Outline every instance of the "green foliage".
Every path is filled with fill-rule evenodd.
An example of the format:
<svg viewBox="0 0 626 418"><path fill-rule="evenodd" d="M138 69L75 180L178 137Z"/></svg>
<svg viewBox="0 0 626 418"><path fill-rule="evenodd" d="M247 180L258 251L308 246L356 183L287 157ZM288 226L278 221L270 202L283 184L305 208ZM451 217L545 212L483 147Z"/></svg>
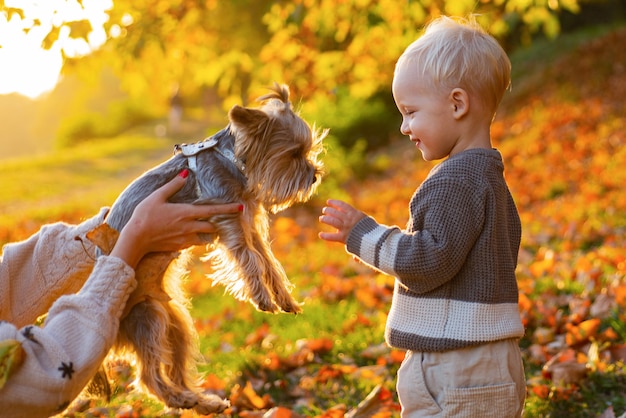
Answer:
<svg viewBox="0 0 626 418"><path fill-rule="evenodd" d="M335 135L331 134L325 139L325 153L323 158L325 175L323 180L314 199L319 200L333 196L340 198L346 195L343 184L355 175L355 167L361 167L365 148L362 143L355 144L352 148L349 149L341 145L338 139Z"/></svg>
<svg viewBox="0 0 626 418"><path fill-rule="evenodd" d="M371 151L389 143L389 137L393 132L398 132L401 120L392 97L390 90L375 95L367 99L360 99L352 96L344 89L339 89L333 96L321 97L306 106L306 115L322 126L332 127L331 133L339 139L340 143L344 148L349 149L361 142L365 143L367 151Z"/></svg>
<svg viewBox="0 0 626 418"><path fill-rule="evenodd" d="M125 131L154 119L154 115L151 115L143 104L138 101L125 100L120 102L114 102L109 105L107 112L103 113L94 111L81 113L74 117L69 117L61 122L57 135L57 147L61 149L97 139L108 138L118 135Z"/></svg>

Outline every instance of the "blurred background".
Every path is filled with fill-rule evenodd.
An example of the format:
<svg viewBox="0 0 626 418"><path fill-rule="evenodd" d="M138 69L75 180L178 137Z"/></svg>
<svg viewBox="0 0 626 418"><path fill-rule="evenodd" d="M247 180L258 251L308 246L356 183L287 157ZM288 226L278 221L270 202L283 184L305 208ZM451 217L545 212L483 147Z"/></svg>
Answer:
<svg viewBox="0 0 626 418"><path fill-rule="evenodd" d="M294 102L306 118L332 130L332 135L340 145L349 148L362 140L368 149L379 147L398 134L399 118L391 97L390 88L395 61L404 48L419 36L420 27L439 14L463 15L477 13L482 24L495 35L510 54L541 39L551 39L588 26L610 26L625 21L626 5L625 0L446 0L306 0L284 1L260 0L125 0L107 1L85 0L1 0L0 9L0 159L49 152L139 129L154 135L199 140L210 130L224 125L226 112L233 104L250 104L275 81L290 85ZM536 60L550 59L539 55Z"/></svg>
<svg viewBox="0 0 626 418"><path fill-rule="evenodd" d="M311 200L272 217L272 247L295 286L294 297L305 304L303 315L266 315L228 296L205 277L211 266L194 263L187 284L206 362L204 387L230 399L233 406L223 416L300 418L305 417L399 417L393 379L405 353L386 347L382 337L394 279L353 261L340 247L318 240L320 211L328 197L345 199L387 225L406 225L408 200L436 162L425 162L399 131L401 119L390 93L395 61L428 21L441 14L458 15L477 14L481 24L499 40L513 61L512 90L506 93L492 127L493 142L504 158L506 178L519 209L523 231L517 274L520 291L520 312L527 332L521 342L528 384L526 417L578 418L626 416L626 95L626 0L115 0L0 0L0 245L28 237L45 223L61 220L76 223L110 204L137 175L170 157L175 143L198 141L225 126L227 111L235 104L251 105L275 82L289 84L294 105L310 123L330 130L323 159L328 174ZM111 398L77 404L66 416L147 416L192 417L193 413L165 411L159 403L133 392L131 365L119 363L114 372Z"/></svg>

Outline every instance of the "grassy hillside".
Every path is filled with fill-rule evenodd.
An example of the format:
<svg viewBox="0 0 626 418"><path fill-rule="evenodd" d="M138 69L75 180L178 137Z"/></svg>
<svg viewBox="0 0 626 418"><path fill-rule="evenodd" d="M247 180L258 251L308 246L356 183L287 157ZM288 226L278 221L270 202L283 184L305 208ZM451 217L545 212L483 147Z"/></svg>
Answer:
<svg viewBox="0 0 626 418"><path fill-rule="evenodd" d="M577 34L515 53L513 86L493 127L494 142L505 158L506 176L523 218L523 238L519 264L520 308L527 332L522 344L528 380L527 417L612 417L626 413L626 193L622 190L626 180L626 105L623 99L626 86L626 28ZM201 338L207 376L204 387L231 399L233 406L224 416L259 417L272 410L267 416L342 416L346 413L378 413L380 417L399 416L393 376L404 354L381 344L393 280L352 261L339 246L319 241L317 215L324 199L336 193L325 187L314 201L273 218L273 249L296 285L295 296L304 303L304 313L298 316L262 314L216 289L203 277L207 268L198 262L191 271L188 289L194 296L193 312ZM135 175L170 154L170 145L150 137L127 137L45 158L0 162L0 243L24 237L45 221L60 219L77 221L109 203ZM342 184L342 194L384 224L406 224L408 199L433 165L425 163L406 139L367 159L372 175ZM90 400L76 406L74 416L182 416L178 411L164 411L158 403L129 392L131 366L121 362L112 374L115 392L111 403ZM359 405L370 394L368 403Z"/></svg>
<svg viewBox="0 0 626 418"><path fill-rule="evenodd" d="M110 205L127 184L146 169L172 155L173 145L164 139L138 136L124 136L105 142L85 145L62 152L55 152L29 158L22 157L10 159L0 160L0 238L2 243L22 238L36 230L41 223L59 220L73 222L95 213L101 206Z"/></svg>

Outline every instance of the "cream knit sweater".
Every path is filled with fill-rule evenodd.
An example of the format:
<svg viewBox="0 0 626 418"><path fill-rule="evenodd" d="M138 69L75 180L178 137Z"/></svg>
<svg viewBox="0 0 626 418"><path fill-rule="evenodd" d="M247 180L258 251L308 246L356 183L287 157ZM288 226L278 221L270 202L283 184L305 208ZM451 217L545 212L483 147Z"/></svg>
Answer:
<svg viewBox="0 0 626 418"><path fill-rule="evenodd" d="M502 158L496 149L471 149L453 156L436 166L415 193L410 202L410 218L406 230L379 224L371 217L363 218L351 231L346 244L347 250L374 268L396 277L394 293L386 328L386 340L393 347L415 351L432 352L452 350L494 341L522 337L524 332L518 309L518 291L515 272L521 236L521 224L514 202L504 179Z"/></svg>
<svg viewBox="0 0 626 418"><path fill-rule="evenodd" d="M0 390L0 417L47 417L63 411L83 389L94 375L114 342L119 326L119 319L129 295L136 286L133 269L116 257L101 256L94 265L94 247L85 237L85 233L102 223L107 211L103 209L97 216L77 226L60 223L45 226L28 240L4 246L0 263L0 341L10 339L18 340L25 352L25 360ZM47 319L42 327L30 325L40 316L48 312Z"/></svg>

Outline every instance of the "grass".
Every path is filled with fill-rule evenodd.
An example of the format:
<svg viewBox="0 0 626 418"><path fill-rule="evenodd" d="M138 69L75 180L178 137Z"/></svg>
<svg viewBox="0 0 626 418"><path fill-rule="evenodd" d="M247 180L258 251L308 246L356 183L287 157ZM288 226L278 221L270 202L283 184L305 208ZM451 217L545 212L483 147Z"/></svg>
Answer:
<svg viewBox="0 0 626 418"><path fill-rule="evenodd" d="M0 176L2 183L0 190L0 242L7 242L27 233L33 232L39 223L54 220L62 220L75 221L77 216L87 216L96 212L102 206L110 205L131 179L141 174L144 170L171 155L170 144L167 140L144 136L121 136L111 140L89 143L70 149L32 158L15 158L0 161Z"/></svg>

